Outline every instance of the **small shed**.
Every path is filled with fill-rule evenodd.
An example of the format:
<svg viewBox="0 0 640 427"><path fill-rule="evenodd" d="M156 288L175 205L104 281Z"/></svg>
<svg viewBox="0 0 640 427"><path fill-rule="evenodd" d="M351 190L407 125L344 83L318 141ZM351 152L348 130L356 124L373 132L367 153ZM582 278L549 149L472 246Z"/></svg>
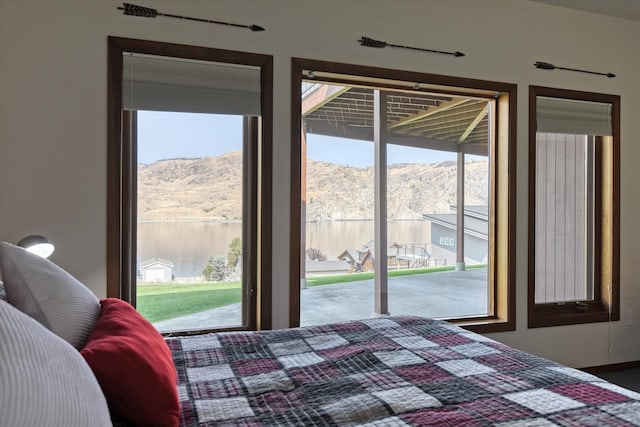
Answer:
<svg viewBox="0 0 640 427"><path fill-rule="evenodd" d="M174 264L170 261L155 257L142 262L140 266L141 274L141 282L171 282L173 279L173 272Z"/></svg>

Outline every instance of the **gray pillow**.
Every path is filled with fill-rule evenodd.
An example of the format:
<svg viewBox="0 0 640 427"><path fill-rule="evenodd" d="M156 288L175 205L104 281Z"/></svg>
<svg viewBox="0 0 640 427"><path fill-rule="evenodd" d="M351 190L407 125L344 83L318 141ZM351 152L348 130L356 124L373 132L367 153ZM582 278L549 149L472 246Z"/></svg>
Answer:
<svg viewBox="0 0 640 427"><path fill-rule="evenodd" d="M0 427L19 426L81 427L92 426L112 426L106 400L92 371L79 352L65 341L49 331L33 319L27 316L4 301L0 301L0 384Z"/></svg>
<svg viewBox="0 0 640 427"><path fill-rule="evenodd" d="M79 350L84 346L100 314L99 300L92 291L68 273L50 261L6 242L0 242L0 270L3 280L8 302L15 307L36 320Z"/></svg>
<svg viewBox="0 0 640 427"><path fill-rule="evenodd" d="M4 289L4 286L2 282L0 282L0 300L6 301L7 300L6 293Z"/></svg>

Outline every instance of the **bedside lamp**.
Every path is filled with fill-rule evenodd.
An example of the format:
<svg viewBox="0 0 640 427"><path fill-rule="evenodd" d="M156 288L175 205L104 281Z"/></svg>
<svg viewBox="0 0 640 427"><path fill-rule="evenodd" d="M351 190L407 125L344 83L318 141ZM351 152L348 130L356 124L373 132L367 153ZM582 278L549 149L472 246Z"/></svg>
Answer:
<svg viewBox="0 0 640 427"><path fill-rule="evenodd" d="M53 244L45 237L40 235L29 235L20 240L17 244L17 246L25 248L28 251L44 258L47 258L54 252L55 248Z"/></svg>

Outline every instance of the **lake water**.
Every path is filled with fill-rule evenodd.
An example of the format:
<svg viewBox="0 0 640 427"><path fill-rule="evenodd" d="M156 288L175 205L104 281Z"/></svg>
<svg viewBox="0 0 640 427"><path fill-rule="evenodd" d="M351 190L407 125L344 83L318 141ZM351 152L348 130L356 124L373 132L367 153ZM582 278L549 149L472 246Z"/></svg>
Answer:
<svg viewBox="0 0 640 427"><path fill-rule="evenodd" d="M236 237L241 237L241 223L187 222L138 223L138 262L158 257L174 263L174 277L199 277L210 255L226 257L230 242ZM306 247L319 249L330 261L346 249L358 249L374 238L374 221L326 221L308 223L306 233ZM388 241L399 243L424 243L430 241L430 221L389 221L388 226Z"/></svg>

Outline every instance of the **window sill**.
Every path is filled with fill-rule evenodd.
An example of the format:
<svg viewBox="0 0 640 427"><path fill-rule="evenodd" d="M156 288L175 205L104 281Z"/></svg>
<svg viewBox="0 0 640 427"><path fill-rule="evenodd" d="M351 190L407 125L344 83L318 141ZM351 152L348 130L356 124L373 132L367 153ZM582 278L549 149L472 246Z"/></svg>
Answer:
<svg viewBox="0 0 640 427"><path fill-rule="evenodd" d="M473 332L482 334L487 333L500 332L515 331L516 329L515 320L508 320L489 317L484 318L480 318L456 320L451 321L451 323Z"/></svg>
<svg viewBox="0 0 640 427"><path fill-rule="evenodd" d="M615 321L621 320L618 312L609 313L608 311L591 311L589 312L534 312L529 314L528 324L528 328L535 328L559 326L592 323Z"/></svg>

